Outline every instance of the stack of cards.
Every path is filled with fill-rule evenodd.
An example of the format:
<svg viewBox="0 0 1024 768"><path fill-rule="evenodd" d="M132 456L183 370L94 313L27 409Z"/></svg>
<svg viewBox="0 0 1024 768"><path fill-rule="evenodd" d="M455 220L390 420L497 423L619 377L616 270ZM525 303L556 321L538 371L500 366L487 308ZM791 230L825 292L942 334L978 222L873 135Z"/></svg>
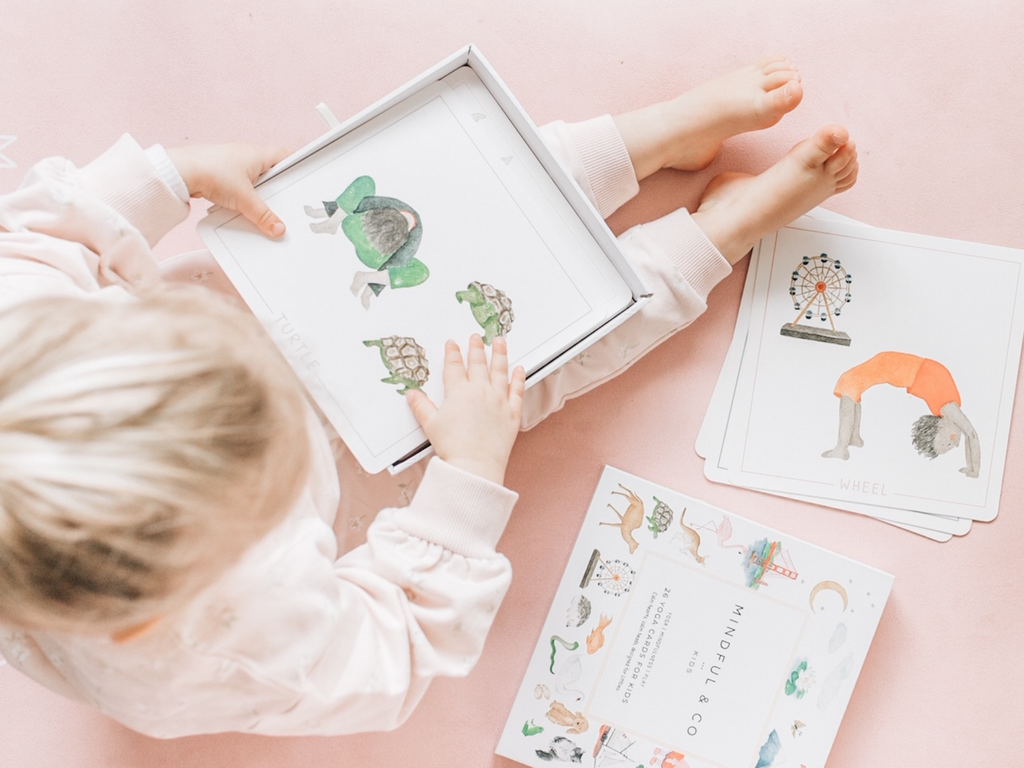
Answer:
<svg viewBox="0 0 1024 768"><path fill-rule="evenodd" d="M754 247L732 341L696 444L709 479L868 515L938 541L967 533L973 520L990 521L997 515L1024 328L1024 310L1020 302L1024 251L878 229L818 208Z"/></svg>

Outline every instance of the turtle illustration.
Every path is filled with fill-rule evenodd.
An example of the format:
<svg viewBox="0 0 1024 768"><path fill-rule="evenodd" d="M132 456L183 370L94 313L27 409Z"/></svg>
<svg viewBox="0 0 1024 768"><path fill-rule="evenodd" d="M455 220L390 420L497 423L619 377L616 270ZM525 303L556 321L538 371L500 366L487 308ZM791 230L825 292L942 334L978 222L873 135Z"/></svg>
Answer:
<svg viewBox="0 0 1024 768"><path fill-rule="evenodd" d="M324 201L321 207L304 206L306 214L319 220L309 225L314 233L335 234L339 227L353 245L358 259L374 271L356 271L350 290L355 295L359 295L364 308L369 309L371 298L379 295L388 286L395 289L417 286L427 280L430 271L415 256L422 240L422 223L419 215L410 205L394 198L375 196L375 183L371 176L357 177L334 201Z"/></svg>
<svg viewBox="0 0 1024 768"><path fill-rule="evenodd" d="M504 292L489 284L478 281L471 281L466 290L456 291L456 297L460 303L468 302L475 320L485 331L483 338L484 343L489 345L496 336L507 336L515 319L511 301Z"/></svg>
<svg viewBox="0 0 1024 768"><path fill-rule="evenodd" d="M656 539L660 533L667 531L672 522L674 513L670 507L656 497L654 497L656 505L652 511L651 515L647 517L649 528Z"/></svg>
<svg viewBox="0 0 1024 768"><path fill-rule="evenodd" d="M403 395L411 389L420 389L429 377L428 362L423 348L411 337L406 337L394 335L378 339L364 340L363 344L368 347L378 347L382 361L391 375L380 380L385 383L399 385L398 394Z"/></svg>

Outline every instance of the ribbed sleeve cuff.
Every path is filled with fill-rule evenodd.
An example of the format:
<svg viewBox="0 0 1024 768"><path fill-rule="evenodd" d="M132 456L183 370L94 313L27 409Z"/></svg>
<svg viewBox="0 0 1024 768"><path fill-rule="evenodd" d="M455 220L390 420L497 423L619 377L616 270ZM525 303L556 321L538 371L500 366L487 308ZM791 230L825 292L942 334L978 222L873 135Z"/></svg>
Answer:
<svg viewBox="0 0 1024 768"><path fill-rule="evenodd" d="M640 229L651 245L659 249L682 275L691 288L706 302L707 297L714 286L731 273L731 266L696 223L686 209L679 209L657 220L641 225Z"/></svg>
<svg viewBox="0 0 1024 768"><path fill-rule="evenodd" d="M568 134L574 145L585 175L591 187L591 197L600 215L605 218L638 193L639 187L634 169L626 147L612 117L608 114L582 122L565 124Z"/></svg>
<svg viewBox="0 0 1024 768"><path fill-rule="evenodd" d="M172 228L184 220L189 212L189 205L180 199L169 186L162 181L146 154L130 135L124 134L113 147L79 171L78 180L83 187L120 213L141 232L151 247Z"/></svg>
<svg viewBox="0 0 1024 768"><path fill-rule="evenodd" d="M145 153L157 172L160 178L182 201L188 203L190 196L186 184L163 146L159 144L155 144L145 149Z"/></svg>
<svg viewBox="0 0 1024 768"><path fill-rule="evenodd" d="M518 496L515 492L453 466L434 456L430 462L413 500L409 506L394 510L392 519L397 526L413 536L436 543L451 551L467 557L481 558L492 557Z"/></svg>

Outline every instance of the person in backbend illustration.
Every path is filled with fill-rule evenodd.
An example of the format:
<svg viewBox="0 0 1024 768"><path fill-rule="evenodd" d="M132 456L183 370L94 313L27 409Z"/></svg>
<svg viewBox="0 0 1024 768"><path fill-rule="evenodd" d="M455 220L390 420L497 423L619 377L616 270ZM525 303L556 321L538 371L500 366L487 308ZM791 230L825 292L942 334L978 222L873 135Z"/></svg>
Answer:
<svg viewBox="0 0 1024 768"><path fill-rule="evenodd" d="M937 361L906 353L889 351L880 353L843 373L835 387L834 394L840 398L838 439L836 447L821 454L827 458L849 459L849 446L862 447L864 443L860 435L861 397L865 390L880 383L907 389L908 393L924 400L930 411L913 424L911 435L914 446L920 454L932 458L948 452L959 445L961 437L965 438L965 452L966 466L959 470L969 477L978 478L980 468L980 451L977 433L962 410L959 392L949 371Z"/></svg>

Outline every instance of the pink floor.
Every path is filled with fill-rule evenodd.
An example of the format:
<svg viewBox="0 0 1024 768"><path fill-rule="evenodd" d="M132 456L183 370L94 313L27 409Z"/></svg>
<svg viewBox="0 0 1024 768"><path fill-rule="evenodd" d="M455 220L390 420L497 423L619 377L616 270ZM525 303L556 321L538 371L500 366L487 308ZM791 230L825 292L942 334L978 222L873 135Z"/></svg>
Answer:
<svg viewBox="0 0 1024 768"><path fill-rule="evenodd" d="M1024 85L1024 5L1017 0L882 0L755 2L560 0L419 0L312 2L93 2L0 0L0 192L12 189L33 161L53 153L84 162L128 130L144 144L244 140L301 146L323 130L311 107L325 100L340 118L352 114L469 41L478 44L537 122L626 110L657 100L770 52L786 53L799 65L807 95L799 109L772 130L730 141L712 167L699 175L663 172L644 184L640 197L611 219L614 231L695 202L706 180L723 169L760 171L789 146L824 122L847 124L861 151L858 187L830 203L835 210L876 225L1016 247L1024 246ZM411 720L395 733L338 738L267 738L227 735L163 742L147 739L57 696L0 666L0 766L161 767L198 766L512 766L492 750L601 466L608 462L893 573L896 585L828 763L829 768L1019 765L1024 708L1024 612L1018 571L1024 538L1024 392L1018 394L1000 516L959 539L941 545L868 519L707 482L692 446L732 331L745 265L713 292L708 314L612 383L565 408L517 443L507 480L522 496L501 545L517 573L479 666L468 679L437 682ZM200 246L190 222L161 245L162 257ZM893 306L893 323L909 319Z"/></svg>

